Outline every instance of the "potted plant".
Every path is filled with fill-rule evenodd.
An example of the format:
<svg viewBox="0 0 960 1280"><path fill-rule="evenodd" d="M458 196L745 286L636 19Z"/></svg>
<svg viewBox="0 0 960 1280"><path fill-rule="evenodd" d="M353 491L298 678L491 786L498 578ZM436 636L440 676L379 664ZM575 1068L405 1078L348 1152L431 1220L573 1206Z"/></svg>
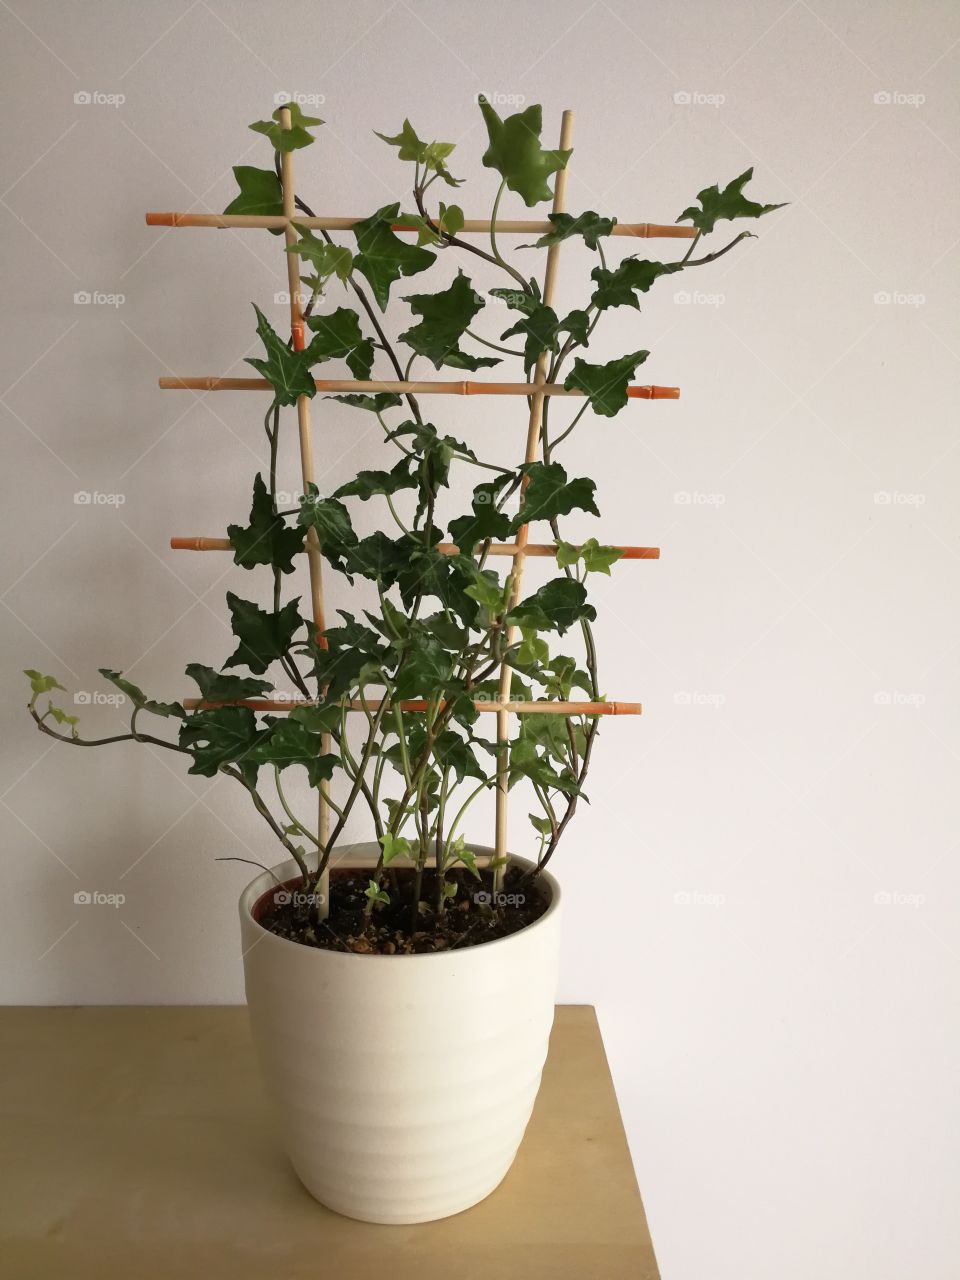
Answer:
<svg viewBox="0 0 960 1280"><path fill-rule="evenodd" d="M196 698L158 702L113 669L100 672L130 703L129 731L90 740L51 695L63 685L32 669L29 712L41 732L72 745L147 743L184 755L191 774L231 777L285 853L246 887L240 905L246 984L256 1043L292 1162L305 1185L322 1203L357 1219L393 1223L425 1221L458 1212L488 1195L504 1177L519 1145L539 1086L556 993L560 890L548 868L585 788L604 703L588 588L590 574L609 573L624 549L563 538L568 515L598 515L594 479L566 472L562 444L593 415L612 418L627 405L629 384L649 353L639 348L600 364L584 358L596 328L620 307L631 317L655 280L715 261L751 233L745 230L711 253L697 251L720 220L754 219L773 209L742 194L751 169L727 185L706 188L676 222L692 226L683 258L656 262L632 253L611 262L617 219L555 208L536 244L508 259L498 237L500 200L509 189L532 208L555 197L571 151L541 147L541 110L535 105L505 119L480 99L489 142L482 162L501 176L484 246L467 237L461 207L435 198L456 191L449 143L422 140L409 122L383 140L413 167L412 212L385 205L336 240L286 182L288 160L320 123L291 103L253 126L274 148L273 168L236 167L239 193L220 221L247 219L285 232L309 338L282 339L259 308L255 320L265 353L249 361L271 387L265 467L253 478L249 517L230 526L226 543L240 571L266 580L259 602L229 590L226 599L237 649L217 666L189 664ZM278 506L278 450L288 408L303 409L316 391L315 368L343 360L355 381L368 383L376 363L394 372L399 390L350 390L335 397L382 428L384 462L329 492L310 483L293 510ZM461 441L434 423L408 384L415 361L472 372L514 361L534 391L522 397L532 451L523 462L485 457L481 441ZM527 859L476 843L470 807L482 794L516 788L531 798L536 851ZM311 564L368 584L375 606L322 625L315 579L312 621L284 588L306 549ZM533 247L549 251L574 237L596 256L581 308L560 316L530 273ZM413 317L394 342L381 316L397 302L395 284L428 271L443 256L501 278L481 294L460 264L450 285L402 297ZM526 594L520 587L523 557L537 550L556 559L549 581ZM304 770L319 809L296 807L285 780L289 769ZM450 477L471 468L478 479L466 510L454 508ZM475 318L493 304L508 316L496 338L476 334ZM344 847L340 839L352 814L367 814L371 841ZM383 526L362 537L353 527L358 504L376 504ZM561 383L575 409L565 415L542 388ZM549 544L527 543L528 529L545 531ZM352 292L358 306L339 305L342 288Z"/></svg>

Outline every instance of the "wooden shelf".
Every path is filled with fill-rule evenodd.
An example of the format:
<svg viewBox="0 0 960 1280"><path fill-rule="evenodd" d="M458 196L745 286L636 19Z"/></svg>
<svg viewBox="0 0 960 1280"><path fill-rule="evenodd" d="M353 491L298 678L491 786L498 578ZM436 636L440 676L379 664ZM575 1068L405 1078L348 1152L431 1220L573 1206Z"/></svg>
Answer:
<svg viewBox="0 0 960 1280"><path fill-rule="evenodd" d="M657 1268L595 1016L590 1006L560 1006L543 1084L524 1144L505 1182L487 1201L453 1218L419 1226L385 1227L356 1223L324 1209L302 1188L282 1155L254 1062L245 1007L8 1008L0 1010L0 1071L5 1084L0 1100L6 1155L0 1198L0 1248L5 1274L26 1280L68 1275L73 1280L148 1280L277 1278L303 1280L337 1275L359 1280L657 1280Z"/></svg>

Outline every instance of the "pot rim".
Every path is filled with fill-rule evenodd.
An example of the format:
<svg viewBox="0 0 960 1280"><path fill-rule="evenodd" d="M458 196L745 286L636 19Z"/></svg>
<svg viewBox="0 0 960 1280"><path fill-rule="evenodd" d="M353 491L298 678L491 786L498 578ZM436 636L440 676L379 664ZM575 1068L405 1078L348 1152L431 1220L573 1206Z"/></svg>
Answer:
<svg viewBox="0 0 960 1280"><path fill-rule="evenodd" d="M292 877L299 877L300 870L295 860L291 858L260 873L242 891L239 902L241 920L250 923L258 932L257 941L251 945L256 946L269 939L268 945L294 949L297 954L310 953L343 962L354 960L369 962L373 961L436 962L456 954L459 959L472 954L489 954L490 949L529 935L558 913L561 900L561 888L555 877L547 869L540 872L539 883L549 890L550 898L546 910L535 921L504 937L462 948L454 948L443 951L402 954L361 953L349 951L331 951L321 948L306 947L301 943L281 937L264 928L252 912L266 891L278 882L285 884ZM331 861L339 854L379 852L379 843L370 841L348 843L334 848ZM533 861L518 855L510 855L510 861L525 868L536 866ZM471 844L470 848L479 855L492 855L496 852L491 846ZM244 949L245 956L252 947Z"/></svg>

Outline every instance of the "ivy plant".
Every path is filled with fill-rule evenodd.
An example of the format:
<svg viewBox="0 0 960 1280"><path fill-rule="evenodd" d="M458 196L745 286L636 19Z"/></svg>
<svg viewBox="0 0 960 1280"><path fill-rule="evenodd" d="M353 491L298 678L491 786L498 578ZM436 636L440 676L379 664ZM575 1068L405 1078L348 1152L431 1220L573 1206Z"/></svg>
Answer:
<svg viewBox="0 0 960 1280"><path fill-rule="evenodd" d="M753 171L703 189L678 218L696 230L682 259L658 262L631 252L613 261L617 219L607 211L549 214L550 231L506 257L497 235L498 210L507 190L533 209L551 200L551 183L571 153L543 146L539 105L503 119L489 102L480 101L488 143L481 162L499 176L487 241L463 238L463 209L436 197L461 199L452 142L423 139L408 119L394 132L377 134L394 151L387 163L411 166L411 203L383 205L339 238L303 227L287 252L296 255L309 301L304 311L311 339L297 352L256 305L253 319L263 352L248 360L274 390L265 418L266 458L228 531L238 572L226 601L236 646L214 666L190 662L185 671L203 704L197 709L153 699L115 670L101 669L131 707L128 732L88 740L56 700L63 687L55 678L30 669L30 714L41 731L74 745L144 742L184 755L193 774L233 778L312 887L316 887L353 812L365 809L381 850L365 899L369 921L399 892L410 892L413 917L425 930L456 902L459 870L479 875L466 827L473 801L496 786L498 747L476 702L496 698L502 663L512 667L514 697L541 701L603 698L589 586L593 575L614 573L619 552L591 537L577 544L564 537L564 523L598 517L597 484L565 467L561 448L584 421L610 452L609 422L627 406L627 388L651 353L638 347L608 360L590 352L599 325L632 334L646 295L658 280L714 262L753 233L744 229L710 253L697 252L720 221L752 222L781 206L756 202L743 193ZM526 378L545 359L547 381L581 392L583 402L545 399L537 462L483 456L483 438L464 442L446 432L439 408L428 413L413 394L345 394L334 397L383 431L383 461L330 491L312 486L293 510L279 508L277 475L280 440L299 396L313 397L317 366L342 364L353 378L408 380L415 365L473 371L495 368ZM536 872L548 865L583 796L598 730L597 716L516 715L508 748L508 784L530 796ZM315 530L328 571L370 583L377 607L339 616L320 636L286 582L298 567L309 530ZM288 129L279 114L250 126L272 150L272 164L234 168L238 191L226 213L281 213L280 152L313 145L321 121L297 110ZM536 279L540 250L569 239L579 241L592 258L580 306L563 315L545 303ZM558 546L553 575L515 601L510 560L490 555L493 542L514 539L525 524ZM328 787L333 820L322 840L312 811L295 812L284 785L288 770L303 770L310 788ZM279 690L301 700L287 715L247 706ZM443 257L458 264L452 283L430 290L426 276ZM247 598L244 573L266 575L268 605ZM474 481L466 509L457 509L450 482L472 472ZM353 520L364 503L376 509L380 527L362 536ZM473 327L482 313L501 317L499 338L480 337ZM395 342L388 339L383 314L409 314ZM428 898L422 890L426 866L436 866ZM396 878L400 865L415 869L406 882ZM299 196L298 213L313 216Z"/></svg>

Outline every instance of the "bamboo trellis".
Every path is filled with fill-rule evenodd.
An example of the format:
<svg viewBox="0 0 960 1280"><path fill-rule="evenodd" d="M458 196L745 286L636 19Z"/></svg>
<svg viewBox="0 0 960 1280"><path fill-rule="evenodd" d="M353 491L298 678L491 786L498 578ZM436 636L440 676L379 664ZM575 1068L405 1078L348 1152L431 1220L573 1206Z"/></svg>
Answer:
<svg viewBox="0 0 960 1280"><path fill-rule="evenodd" d="M315 379L317 391L329 393L389 393L413 395L507 395L528 397L529 411L524 462L534 463L540 451L543 408L547 396L583 396L583 392L547 382L547 352L542 352L536 363L533 382L519 383L440 380L422 381ZM508 838L509 724L510 715L608 716L641 714L641 704L621 701L531 701L511 699L512 667L503 661L496 700L476 699L476 711L496 714L498 742L494 860L496 885L502 878ZM211 213L147 212L147 225L177 228L254 229L283 230L286 248L296 245L298 229L348 231L362 218L300 215L296 211L292 152L281 155L282 215L234 215ZM484 544L485 554L511 557L510 606L519 600L525 559L556 556L557 544L530 544L525 523L513 543ZM267 379L207 375L160 377L160 388L202 391L270 391ZM322 550L316 529L309 528L303 544L309 567L312 613L320 644L325 647ZM292 347L301 351L305 345L303 306L298 255L286 252ZM260 712L286 712L316 703L291 696L216 702L190 697L181 700L186 710L228 705L245 706ZM310 398L301 394L297 402L302 480L305 492L315 480ZM641 222L615 224L611 234L623 237L692 239L695 228ZM229 538L174 536L170 544L174 550L233 551ZM530 219L496 220L496 233L541 235L554 229L549 221ZM542 295L546 305L552 305L561 243L549 245ZM629 399L677 399L679 388L637 384L626 389ZM318 835L323 848L328 843L330 804L324 783L319 792ZM617 548L623 559L659 559L659 547L625 546ZM552 212L564 213L567 167L556 174ZM356 698L341 701L345 710L370 713L389 701ZM563 112L559 149L571 148L573 113ZM490 232L490 220L466 219L458 235ZM430 708L426 701L413 699L399 702L399 710L421 714ZM451 543L439 543L436 550L447 556L465 550ZM398 232L418 230L414 224L398 222L391 228ZM292 127L289 109L279 112L283 129ZM515 626L507 632L508 647L516 638ZM329 735L325 735L321 750L329 751ZM329 895L326 883L321 888L325 904Z"/></svg>

